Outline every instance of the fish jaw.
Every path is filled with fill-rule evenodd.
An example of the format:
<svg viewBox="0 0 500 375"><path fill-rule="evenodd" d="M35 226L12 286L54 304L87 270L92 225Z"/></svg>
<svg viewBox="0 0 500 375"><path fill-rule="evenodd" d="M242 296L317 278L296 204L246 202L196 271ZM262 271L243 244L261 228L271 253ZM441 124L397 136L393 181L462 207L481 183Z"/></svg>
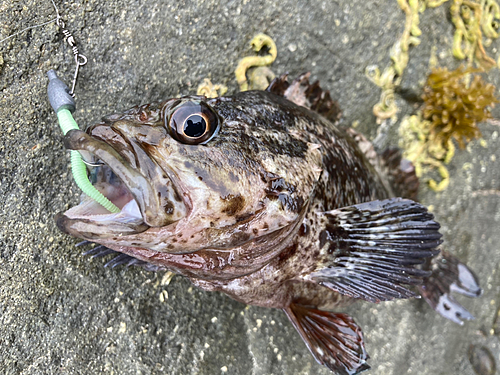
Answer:
<svg viewBox="0 0 500 375"><path fill-rule="evenodd" d="M150 228L166 227L182 219L186 214L187 209L185 204L177 193L172 182L161 169L146 155L138 155L140 162L135 168L118 152L108 143L97 139L79 129L68 132L65 138L65 145L68 149L86 152L98 158L119 182L112 183L109 178L101 177L95 184L96 188L122 210L116 214L110 214L96 202L84 196L80 204L63 213L59 213L56 217L58 227L64 232L77 237L95 241L131 235L144 232ZM158 188L161 184L160 194Z"/></svg>

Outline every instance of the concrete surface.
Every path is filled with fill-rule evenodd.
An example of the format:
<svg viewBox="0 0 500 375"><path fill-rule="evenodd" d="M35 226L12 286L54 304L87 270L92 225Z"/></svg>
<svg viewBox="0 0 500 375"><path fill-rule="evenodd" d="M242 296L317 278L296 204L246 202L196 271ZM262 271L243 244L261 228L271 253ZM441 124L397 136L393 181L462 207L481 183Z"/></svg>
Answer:
<svg viewBox="0 0 500 375"><path fill-rule="evenodd" d="M104 259L85 259L74 246L77 241L57 231L53 219L54 214L77 203L79 193L69 174L68 154L62 146L61 135L46 96L46 72L53 67L69 83L74 69L71 53L54 23L22 33L0 45L0 374L329 374L328 370L318 366L282 312L242 305L221 294L200 292L179 276L167 286L162 284L162 276L137 269L103 269ZM403 30L404 16L394 0L319 1L265 0L249 1L164 1L83 0L56 3L89 63L81 71L77 89L77 120L81 126L93 123L103 115L140 104L181 94L194 93L198 84L207 76L236 90L233 74L238 59L251 53L247 43L259 31L273 36L279 51L273 70L277 73L288 72L293 76L308 70L338 99L344 112L343 125L359 121L359 129L373 139L378 131L370 108L378 101L379 91L363 74L368 64L388 65L388 51ZM423 301L415 300L378 304L359 303L348 310L364 330L373 374L474 374L466 355L470 344L487 346L500 366L500 337L489 334L500 302L500 125L481 124L487 147L475 142L457 155L450 166L451 187L439 195L422 188L421 201L433 207L446 241L444 247L458 255L476 271L486 292L480 300L458 298L478 319L461 327L438 316ZM440 66L458 67L449 52L454 30L448 16L449 3L433 10L427 10L421 20L422 44L412 50L402 86L418 89L425 78L432 45L436 46ZM55 16L50 1L5 1L0 4L0 39L29 26L48 21ZM384 144L397 145L397 124L385 129ZM490 72L487 79L500 87L499 70ZM401 100L402 115L414 109ZM495 40L489 51L494 55L500 44ZM499 106L493 113L500 118Z"/></svg>

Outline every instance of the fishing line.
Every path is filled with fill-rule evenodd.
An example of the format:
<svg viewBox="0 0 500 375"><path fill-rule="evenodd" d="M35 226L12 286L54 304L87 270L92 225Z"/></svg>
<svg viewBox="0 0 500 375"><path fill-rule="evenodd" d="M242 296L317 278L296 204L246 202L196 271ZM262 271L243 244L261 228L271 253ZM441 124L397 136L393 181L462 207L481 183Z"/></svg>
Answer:
<svg viewBox="0 0 500 375"><path fill-rule="evenodd" d="M87 63L87 57L80 53L78 47L74 38L72 34L66 27L64 20L60 14L59 10L55 4L54 0L51 0L56 16L55 18L46 22L32 26L27 27L19 31L12 34L5 38L0 40L0 44L8 40L29 30L41 27L49 24L55 22L57 26L61 29L66 41L72 50L76 66L73 78L72 87L70 93L73 97L80 67Z"/></svg>
<svg viewBox="0 0 500 375"><path fill-rule="evenodd" d="M51 0L52 3L56 12L56 23L61 29L66 41L71 48L74 56L76 66L73 79L72 87L70 93L70 95L74 97L74 91L79 71L79 68L87 63L87 58L83 55L79 53L79 49L73 36L70 31L66 28L65 23L59 12L59 11L54 1L55 0Z"/></svg>
<svg viewBox="0 0 500 375"><path fill-rule="evenodd" d="M55 18L51 20L43 23L32 26L27 27L5 38L0 40L0 43L4 43L3 42L12 38L28 30L38 28L57 21L57 18Z"/></svg>
<svg viewBox="0 0 500 375"><path fill-rule="evenodd" d="M64 39L71 49L73 54L76 67L73 76L72 86L71 90L58 78L54 70L50 70L47 74L49 78L49 84L47 90L50 103L57 115L59 124L64 135L69 131L79 128L72 115L76 108L74 99L76 83L78 78L80 67L84 66L87 62L87 57L80 53L78 46L72 34L67 28L65 23L54 1L50 0L53 6L56 14L55 18L37 25L27 27L5 38L0 40L0 44L29 30L41 27L49 24L53 22L60 28L64 36ZM71 167L73 176L76 184L84 193L111 212L114 213L120 212L120 209L110 201L92 185L88 178L86 164L94 166L97 164L85 162L78 151L71 150Z"/></svg>

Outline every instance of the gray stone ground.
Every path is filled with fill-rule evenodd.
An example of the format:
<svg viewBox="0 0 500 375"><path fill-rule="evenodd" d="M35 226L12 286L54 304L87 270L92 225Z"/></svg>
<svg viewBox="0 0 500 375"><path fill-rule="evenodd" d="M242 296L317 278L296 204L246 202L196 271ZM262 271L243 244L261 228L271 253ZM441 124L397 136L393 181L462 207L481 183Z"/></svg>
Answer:
<svg viewBox="0 0 500 375"><path fill-rule="evenodd" d="M179 276L168 287L161 284L162 276L137 269L103 269L104 260L86 260L74 246L77 241L59 232L53 221L54 214L77 203L79 193L69 173L68 153L63 148L60 132L46 96L46 71L54 67L68 83L74 71L70 53L54 23L24 33L0 44L0 373L9 374L329 374L327 370L317 365L282 312L242 305L221 294L200 292ZM288 71L293 76L308 70L337 98L344 112L343 125L359 120L361 130L373 139L378 131L371 110L380 92L363 75L368 64L388 65L388 51L403 30L404 17L394 0L322 1L265 0L252 1L103 1L89 0L57 3L89 62L82 70L77 90L78 109L75 115L80 125L88 125L108 113L123 110L134 105L192 92L205 76L236 91L233 73L238 59L250 53L248 42L256 32L266 32L275 39L280 54L272 69L278 73ZM433 207L446 241L444 247L467 261L478 274L486 293L480 300L459 299L478 319L461 327L438 316L422 300L400 301L375 305L360 302L348 310L364 329L373 374L474 374L466 356L470 344L486 345L499 363L499 338L490 334L495 313L500 306L500 126L489 123L481 126L487 147L475 142L457 155L450 166L451 187L439 195L422 188L421 200ZM448 18L449 3L422 15L422 45L412 50L403 85L418 90L426 75L431 46L436 45L440 66L457 67L449 51L454 29ZM0 39L31 25L51 20L54 16L50 1L5 1L0 4ZM383 144L397 145L397 124L384 130ZM499 70L493 70L487 78L500 87ZM414 109L401 101L402 115ZM494 54L500 42L495 41L489 51ZM493 113L500 116L499 106Z"/></svg>

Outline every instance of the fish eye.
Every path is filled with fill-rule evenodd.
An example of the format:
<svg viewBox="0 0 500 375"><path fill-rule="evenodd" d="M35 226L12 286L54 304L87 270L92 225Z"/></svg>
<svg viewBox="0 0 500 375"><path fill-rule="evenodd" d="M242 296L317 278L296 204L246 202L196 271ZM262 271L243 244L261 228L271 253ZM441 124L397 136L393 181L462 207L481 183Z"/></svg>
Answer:
<svg viewBox="0 0 500 375"><path fill-rule="evenodd" d="M192 114L184 121L183 132L185 136L191 138L196 139L202 137L206 133L208 129L207 120L203 114Z"/></svg>
<svg viewBox="0 0 500 375"><path fill-rule="evenodd" d="M194 102L190 101L183 104L176 109L171 116L169 122L169 130L173 138L182 143L194 145L207 143L216 133L220 125L218 117L208 105L202 102Z"/></svg>

